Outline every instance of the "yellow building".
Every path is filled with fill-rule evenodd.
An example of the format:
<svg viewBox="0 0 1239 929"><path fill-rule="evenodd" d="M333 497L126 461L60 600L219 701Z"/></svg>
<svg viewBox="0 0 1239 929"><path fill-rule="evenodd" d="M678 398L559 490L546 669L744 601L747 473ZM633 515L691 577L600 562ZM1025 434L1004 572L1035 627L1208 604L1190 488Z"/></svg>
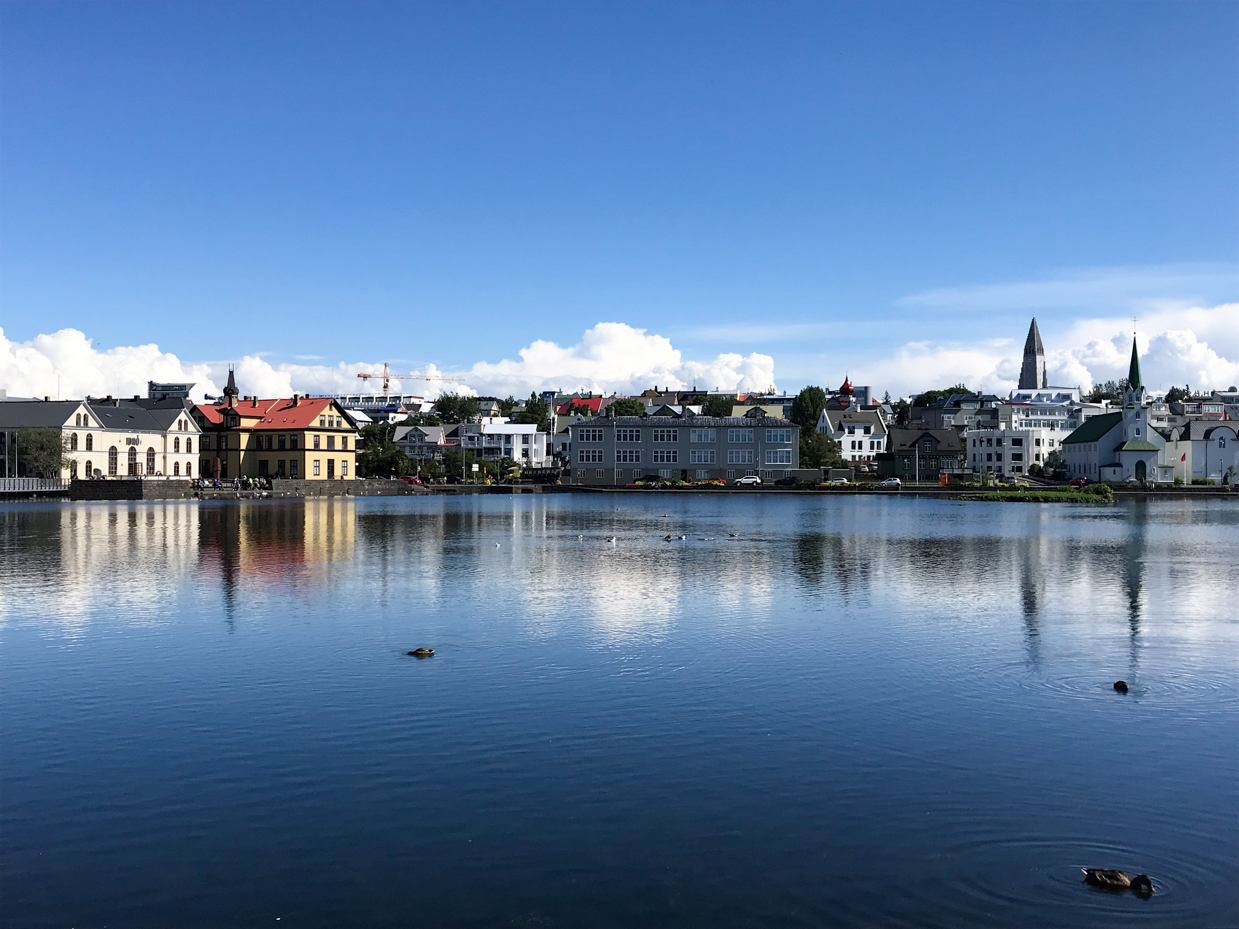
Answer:
<svg viewBox="0 0 1239 929"><path fill-rule="evenodd" d="M224 400L218 404L195 406L194 416L201 430L199 470L200 477L227 480L239 477L264 477L311 480L355 479L356 426L334 399L295 396L281 399L238 398L233 375L230 371Z"/></svg>

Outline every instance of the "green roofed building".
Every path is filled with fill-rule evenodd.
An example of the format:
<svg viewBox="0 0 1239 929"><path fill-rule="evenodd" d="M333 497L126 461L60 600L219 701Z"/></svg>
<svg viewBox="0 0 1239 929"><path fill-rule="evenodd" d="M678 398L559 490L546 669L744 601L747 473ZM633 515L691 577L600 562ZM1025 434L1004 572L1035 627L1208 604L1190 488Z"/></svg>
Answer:
<svg viewBox="0 0 1239 929"><path fill-rule="evenodd" d="M1091 417L1069 435L1062 443L1062 454L1072 478L1083 477L1093 481L1124 482L1134 480L1157 482L1173 482L1174 466L1166 461L1166 438L1149 424L1148 408L1145 389L1142 381L1136 342L1133 337L1132 353L1122 410Z"/></svg>

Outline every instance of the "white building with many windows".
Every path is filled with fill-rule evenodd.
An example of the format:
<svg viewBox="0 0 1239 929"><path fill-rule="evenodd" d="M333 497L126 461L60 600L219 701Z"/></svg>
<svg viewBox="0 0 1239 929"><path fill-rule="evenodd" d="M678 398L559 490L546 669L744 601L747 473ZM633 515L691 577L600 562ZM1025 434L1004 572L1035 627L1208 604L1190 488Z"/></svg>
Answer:
<svg viewBox="0 0 1239 929"><path fill-rule="evenodd" d="M547 437L545 433L538 431L537 425L514 423L488 418L479 423L463 423L458 426L457 433L460 446L464 451L472 452L480 457L490 459L509 458L526 467L544 467L547 462Z"/></svg>
<svg viewBox="0 0 1239 929"><path fill-rule="evenodd" d="M887 451L888 427L880 409L825 409L820 415L816 428L818 432L830 435L840 446L842 457L851 462L866 462L874 460L877 455Z"/></svg>

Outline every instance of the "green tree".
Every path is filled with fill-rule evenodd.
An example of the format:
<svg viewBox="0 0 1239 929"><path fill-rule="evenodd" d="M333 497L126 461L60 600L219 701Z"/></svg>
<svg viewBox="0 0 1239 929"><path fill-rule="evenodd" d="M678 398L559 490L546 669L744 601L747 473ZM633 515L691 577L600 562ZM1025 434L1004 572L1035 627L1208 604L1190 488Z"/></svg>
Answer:
<svg viewBox="0 0 1239 929"><path fill-rule="evenodd" d="M826 433L818 432L814 429L806 429L802 427L800 433L800 467L805 468L825 468L846 467L848 463L843 459L839 443Z"/></svg>
<svg viewBox="0 0 1239 929"><path fill-rule="evenodd" d="M442 420L437 416L433 414L410 414L401 423L401 425L410 426L438 426L442 425Z"/></svg>
<svg viewBox="0 0 1239 929"><path fill-rule="evenodd" d="M895 416L896 426L905 427L910 423L910 408L906 399L900 399L895 406Z"/></svg>
<svg viewBox="0 0 1239 929"><path fill-rule="evenodd" d="M814 430L827 402L827 396L824 390L817 386L807 386L798 393L792 404L790 415L791 421L800 426L802 436L808 431Z"/></svg>
<svg viewBox="0 0 1239 929"><path fill-rule="evenodd" d="M882 401L883 404L887 404L891 403L892 399L888 389L884 394Z"/></svg>
<svg viewBox="0 0 1239 929"><path fill-rule="evenodd" d="M480 406L477 398L452 393L440 396L435 404L435 409L442 422L448 424L471 423L478 422L480 415Z"/></svg>
<svg viewBox="0 0 1239 929"><path fill-rule="evenodd" d="M1058 471L1062 471L1066 469L1066 463L1060 451L1055 449L1047 455L1043 471L1052 474Z"/></svg>
<svg viewBox="0 0 1239 929"><path fill-rule="evenodd" d="M1111 380L1094 386L1089 396L1089 402L1098 403L1108 400L1117 401L1122 399L1123 392L1128 389L1128 378L1122 378L1118 382Z"/></svg>
<svg viewBox="0 0 1239 929"><path fill-rule="evenodd" d="M17 453L18 463L27 476L34 476L51 479L61 478L62 469L70 467L70 459L65 450L64 435L60 429L52 427L20 427L17 431Z"/></svg>
<svg viewBox="0 0 1239 929"><path fill-rule="evenodd" d="M1186 385L1182 388L1173 385L1168 391L1165 398L1166 402L1170 403L1175 402L1181 402L1190 398L1190 386Z"/></svg>
<svg viewBox="0 0 1239 929"><path fill-rule="evenodd" d="M726 417L731 415L732 409L736 403L736 397L732 395L713 394L707 396L703 404L702 413L707 416Z"/></svg>
<svg viewBox="0 0 1239 929"><path fill-rule="evenodd" d="M938 400L958 393L967 394L972 393L966 385L960 383L952 387L945 389L926 391L916 396L912 405L918 407L924 407L929 406Z"/></svg>
<svg viewBox="0 0 1239 929"><path fill-rule="evenodd" d="M359 437L362 450L357 454L356 463L358 477L391 477L411 473L412 469L411 462L404 453L392 440L396 426L388 423L370 423L359 429Z"/></svg>
<svg viewBox="0 0 1239 929"><path fill-rule="evenodd" d="M515 409L520 405L519 401L513 396L509 395L506 399L498 401L499 410L503 416L510 417Z"/></svg>
<svg viewBox="0 0 1239 929"><path fill-rule="evenodd" d="M646 411L646 407L640 400L633 398L622 398L614 401L608 409L616 416L644 416Z"/></svg>
<svg viewBox="0 0 1239 929"><path fill-rule="evenodd" d="M549 434L552 429L552 411L549 403L536 392L532 392L523 409L517 416L516 421L522 424L534 424L538 426L539 430Z"/></svg>

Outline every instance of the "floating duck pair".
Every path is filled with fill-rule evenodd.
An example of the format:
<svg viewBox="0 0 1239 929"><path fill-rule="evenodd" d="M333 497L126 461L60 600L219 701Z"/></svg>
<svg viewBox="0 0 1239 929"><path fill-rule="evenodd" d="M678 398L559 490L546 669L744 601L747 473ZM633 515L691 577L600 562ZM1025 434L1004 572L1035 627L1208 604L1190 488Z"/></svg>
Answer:
<svg viewBox="0 0 1239 929"><path fill-rule="evenodd" d="M1155 892L1150 878L1146 874L1141 874L1131 877L1121 870L1083 868L1085 882L1092 886L1103 889L1116 891L1129 890L1142 897L1149 897Z"/></svg>

